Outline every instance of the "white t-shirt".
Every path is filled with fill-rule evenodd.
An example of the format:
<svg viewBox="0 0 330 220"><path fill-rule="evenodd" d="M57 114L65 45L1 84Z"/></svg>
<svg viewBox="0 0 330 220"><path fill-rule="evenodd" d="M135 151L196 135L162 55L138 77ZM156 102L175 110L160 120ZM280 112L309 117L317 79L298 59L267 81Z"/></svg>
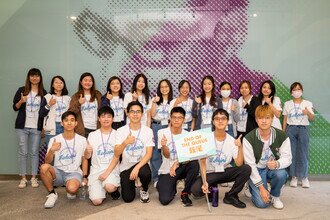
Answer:
<svg viewBox="0 0 330 220"><path fill-rule="evenodd" d="M103 172L107 169L113 158L114 154L115 145L116 143L117 131L114 129L111 130L111 133L107 134L102 134L100 129L90 133L88 137L88 140L90 144L93 148L91 163L90 175L93 176L95 173L96 179ZM115 172L119 174L119 166L117 165L112 172Z"/></svg>
<svg viewBox="0 0 330 220"><path fill-rule="evenodd" d="M212 156L208 157L206 161L206 171L207 173L216 172L224 172L224 169L228 167L228 166L232 160L232 159L236 159L238 155L238 148L235 144L235 139L231 136L228 134L226 134L226 137L224 141L216 141L216 150L217 154Z"/></svg>
<svg viewBox="0 0 330 220"><path fill-rule="evenodd" d="M268 160L269 162L270 157L274 157L273 158L275 161L275 157L272 152L269 146L270 146L270 143L272 139L272 137L270 137L269 140L266 141L262 139L261 140L263 143L263 147L261 157L257 165L258 168L265 168L267 165Z"/></svg>
<svg viewBox="0 0 330 220"><path fill-rule="evenodd" d="M227 111L229 115L229 117L228 124L232 124L233 120L232 110L231 109L232 103L232 99L228 99L230 100L227 102L222 101L223 109Z"/></svg>
<svg viewBox="0 0 330 220"><path fill-rule="evenodd" d="M71 99L70 97L66 95L64 96L59 96L53 95L51 96L55 97L56 102L55 105L55 121L57 122L61 122L61 118L62 114L68 110L69 108L69 104Z"/></svg>
<svg viewBox="0 0 330 220"><path fill-rule="evenodd" d="M280 98L275 96L273 101L273 105L278 111L282 111L281 103ZM279 118L277 118L274 114L273 123L272 121L272 126L278 129L282 130L282 126ZM266 101L262 101L263 106L265 102Z"/></svg>
<svg viewBox="0 0 330 220"><path fill-rule="evenodd" d="M290 100L284 103L283 115L287 115L287 124L290 125L299 125L308 126L309 124L308 116L303 114L302 110L303 110L307 107L308 110L313 114L314 114L313 109L313 105L310 101L304 100L299 104L296 104L292 101L294 100Z"/></svg>
<svg viewBox="0 0 330 220"><path fill-rule="evenodd" d="M113 109L114 113L114 117L113 122L120 122L124 120L124 116L125 112L124 111L124 102L122 98L119 98L119 96L113 96L113 97L110 101L110 107Z"/></svg>
<svg viewBox="0 0 330 220"><path fill-rule="evenodd" d="M170 169L174 163L178 159L177 154L177 152L174 143L174 139L173 139L175 135L172 135L170 128L171 127L166 127L168 128L160 129L158 132L158 141L157 146L158 144L158 149L162 149L161 142L164 134L167 140L167 144L166 144L169 149L170 153L170 158L167 158L162 155L162 163L158 172L158 174L168 174L170 171ZM183 129L182 130L181 134L183 134L189 132Z"/></svg>
<svg viewBox="0 0 330 220"><path fill-rule="evenodd" d="M47 152L49 152L50 148L51 148L55 138L57 142L61 142L61 148L53 154L55 155L54 160L54 167L55 167L63 171L68 173L77 172L81 174L82 174L82 171L80 167L85 149L87 145L86 138L80 135L76 134L75 133L75 137L71 140L66 140L64 139L62 134L60 134L50 139Z"/></svg>
<svg viewBox="0 0 330 220"><path fill-rule="evenodd" d="M237 131L241 132L245 132L246 130L247 121L248 115L247 109L243 108L243 98L242 96L238 99L239 109L239 113L240 111L239 117L239 121L237 123ZM250 104L251 100L253 96L251 95L250 99L249 99L247 104Z"/></svg>
<svg viewBox="0 0 330 220"><path fill-rule="evenodd" d="M151 108L152 104L151 99L148 104L147 106L146 101L146 100L144 95L140 95L142 96L138 96L138 101L142 104L143 108L143 115L141 119L141 123L144 125L147 125L147 110L148 112ZM125 94L124 101L124 108L126 109L129 103L133 101L133 97L131 92L129 92ZM127 118L127 124L129 124L129 118Z"/></svg>
<svg viewBox="0 0 330 220"><path fill-rule="evenodd" d="M201 128L209 127L211 124L214 107L210 105L210 98L208 97L205 98L206 103L205 104L201 106L201 114L202 118L201 123Z"/></svg>
<svg viewBox="0 0 330 220"><path fill-rule="evenodd" d="M26 112L25 127L28 128L37 128L38 126L39 111L41 103L41 97L37 95L38 94L32 91L28 94L26 104Z"/></svg>
<svg viewBox="0 0 330 220"><path fill-rule="evenodd" d="M189 98L188 99L188 100L178 104L177 106L179 106L183 108L186 112L185 119L185 123L193 121L192 120L192 112L193 100ZM171 111L174 106L174 104L176 100L177 99L173 99L170 103L170 106L169 111Z"/></svg>
<svg viewBox="0 0 330 220"><path fill-rule="evenodd" d="M95 130L97 127L97 117L98 105L96 97L95 100L93 102L89 102L91 95L85 95L85 103L81 105L81 113L84 124L84 127L90 129Z"/></svg>
<svg viewBox="0 0 330 220"><path fill-rule="evenodd" d="M155 103L157 107L156 108L156 114L153 118L154 120L159 121L160 121L162 125L167 125L168 123L170 113L169 110L170 106L167 102L167 100L165 100L159 105L156 104L158 103Z"/></svg>
<svg viewBox="0 0 330 220"><path fill-rule="evenodd" d="M130 130L129 125L129 124L126 125L118 129L117 132L116 145L118 145L122 144L125 139L126 139L130 132L136 139L136 140L133 144L127 145L123 151L122 156L122 160L120 164L120 170L121 172L130 168L139 162L145 156L147 147L153 147L155 146L152 129L142 124L139 130Z"/></svg>

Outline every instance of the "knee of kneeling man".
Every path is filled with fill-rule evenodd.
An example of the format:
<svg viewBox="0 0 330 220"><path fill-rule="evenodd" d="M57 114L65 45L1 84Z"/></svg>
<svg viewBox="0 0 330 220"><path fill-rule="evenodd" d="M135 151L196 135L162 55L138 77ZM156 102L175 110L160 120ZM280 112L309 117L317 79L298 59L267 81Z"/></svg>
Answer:
<svg viewBox="0 0 330 220"><path fill-rule="evenodd" d="M101 205L103 200L101 199L95 199L97 200L92 200L92 202L94 206L97 206Z"/></svg>
<svg viewBox="0 0 330 220"><path fill-rule="evenodd" d="M173 199L165 198L159 198L160 203L163 205L168 205L172 200Z"/></svg>
<svg viewBox="0 0 330 220"><path fill-rule="evenodd" d="M253 202L256 207L259 208L267 208L270 204L269 203L265 203L261 201L257 202Z"/></svg>

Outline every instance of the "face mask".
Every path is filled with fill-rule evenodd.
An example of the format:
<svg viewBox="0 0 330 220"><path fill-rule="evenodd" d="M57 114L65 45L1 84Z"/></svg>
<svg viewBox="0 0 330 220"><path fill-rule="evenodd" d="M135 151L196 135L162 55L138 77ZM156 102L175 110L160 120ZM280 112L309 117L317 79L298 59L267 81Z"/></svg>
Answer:
<svg viewBox="0 0 330 220"><path fill-rule="evenodd" d="M302 95L302 90L295 90L297 91L292 91L292 96L297 99L301 97Z"/></svg>
<svg viewBox="0 0 330 220"><path fill-rule="evenodd" d="M225 98L228 98L230 96L231 92L231 90L221 90L221 96Z"/></svg>

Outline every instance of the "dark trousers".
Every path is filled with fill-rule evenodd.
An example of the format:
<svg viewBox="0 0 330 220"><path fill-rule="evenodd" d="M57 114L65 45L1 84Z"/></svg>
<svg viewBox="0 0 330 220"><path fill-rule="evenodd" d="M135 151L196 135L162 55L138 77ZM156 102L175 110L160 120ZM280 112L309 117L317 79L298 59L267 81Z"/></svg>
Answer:
<svg viewBox="0 0 330 220"><path fill-rule="evenodd" d="M238 193L242 190L246 182L249 180L251 172L251 168L249 165L245 164L239 167L232 167L226 168L224 172L220 172L208 173L206 174L206 178L209 185L210 186L217 186L217 184L225 183L234 181L234 184L231 189L228 193L225 194L228 196L233 196L237 197ZM197 197L200 197L204 195L201 188L202 186L202 180L200 176L195 182L193 185L191 190L193 195Z"/></svg>
<svg viewBox="0 0 330 220"><path fill-rule="evenodd" d="M159 179L156 187L159 193L159 200L161 204L166 205L170 203L174 198L177 191L176 190L176 184L177 180L184 179L185 179L185 186L182 192L190 194L192 185L193 185L199 172L199 166L198 161L194 160L196 161L191 161L185 164L180 164L180 165L176 170L176 176L173 177L168 174L160 174Z"/></svg>
<svg viewBox="0 0 330 220"><path fill-rule="evenodd" d="M134 168L136 164L129 169L121 172L120 174L121 192L123 200L128 203L133 201L135 197L136 193L135 188L135 180L130 180L130 176L131 172ZM148 186L151 181L151 170L148 164L148 163L146 164L140 168L138 175L142 184L142 187L144 191L148 191Z"/></svg>

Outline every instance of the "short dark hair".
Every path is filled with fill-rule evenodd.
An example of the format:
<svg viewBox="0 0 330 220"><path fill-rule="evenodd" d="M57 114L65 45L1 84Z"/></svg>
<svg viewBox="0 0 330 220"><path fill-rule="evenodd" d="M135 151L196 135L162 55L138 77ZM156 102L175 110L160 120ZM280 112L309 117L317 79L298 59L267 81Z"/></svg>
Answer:
<svg viewBox="0 0 330 220"><path fill-rule="evenodd" d="M178 88L179 92L181 88L186 82L188 84L189 88L189 93L191 90L191 85L189 81L187 80L181 80L178 85Z"/></svg>
<svg viewBox="0 0 330 220"><path fill-rule="evenodd" d="M173 108L172 109L170 113L171 117L173 113L181 113L185 118L186 112L182 107L178 106Z"/></svg>
<svg viewBox="0 0 330 220"><path fill-rule="evenodd" d="M290 93L292 93L293 89L298 86L300 87L303 92L303 87L301 83L299 82L295 82L291 84L290 89Z"/></svg>
<svg viewBox="0 0 330 220"><path fill-rule="evenodd" d="M113 109L110 108L110 106L105 106L101 107L98 111L98 117L99 117L103 114L109 114L113 116L111 117L114 117L114 113Z"/></svg>
<svg viewBox="0 0 330 220"><path fill-rule="evenodd" d="M225 115L228 121L229 119L229 113L225 110L221 108L217 109L213 112L212 117L212 123L214 120L215 116L219 114L221 115ZM213 123L212 124L212 131L216 130L215 129L215 127Z"/></svg>
<svg viewBox="0 0 330 220"><path fill-rule="evenodd" d="M54 76L51 81L50 90L49 94L50 93L51 94L55 94L55 90L53 86L54 82L56 78L63 82L63 86L64 85L61 93L62 97L64 95L68 95L68 89L67 91L66 83L63 77L59 75L55 76Z"/></svg>
<svg viewBox="0 0 330 220"><path fill-rule="evenodd" d="M138 101L133 101L128 104L126 110L127 108L127 113L130 111L131 107L136 105L140 107L143 114L143 108L142 104Z"/></svg>
<svg viewBox="0 0 330 220"><path fill-rule="evenodd" d="M61 121L64 121L64 119L71 115L74 116L74 117L76 121L77 117L76 113L75 113L72 111L67 111L63 113L61 117Z"/></svg>

